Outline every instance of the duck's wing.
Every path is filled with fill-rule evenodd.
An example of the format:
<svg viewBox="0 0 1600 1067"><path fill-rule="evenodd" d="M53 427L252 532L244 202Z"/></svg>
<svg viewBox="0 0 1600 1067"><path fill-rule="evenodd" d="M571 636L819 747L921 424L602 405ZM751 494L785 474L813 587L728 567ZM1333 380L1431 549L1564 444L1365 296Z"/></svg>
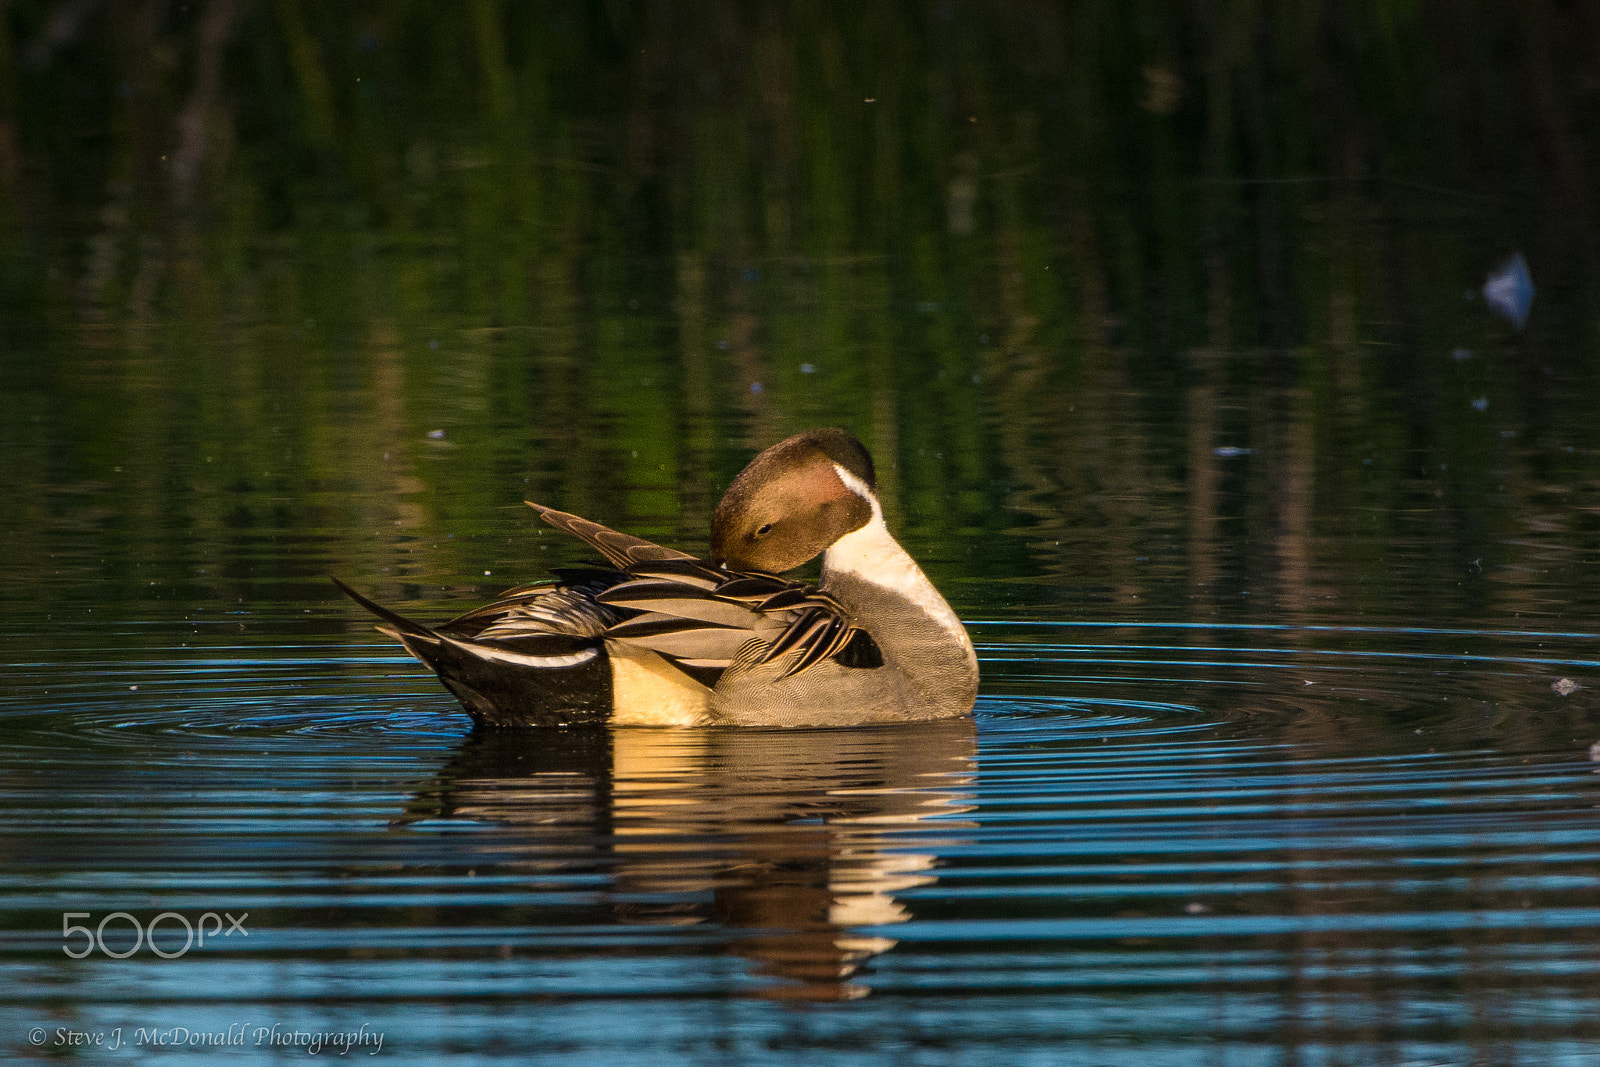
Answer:
<svg viewBox="0 0 1600 1067"><path fill-rule="evenodd" d="M552 634L589 639L602 637L607 628L627 617L628 613L599 603L596 598L599 593L627 577L625 573L601 568L555 569L556 579L517 587L503 592L497 600L473 609L440 626L439 630L456 636L499 641L535 634Z"/></svg>
<svg viewBox="0 0 1600 1067"><path fill-rule="evenodd" d="M513 589L494 602L475 609L438 626L428 626L408 618L365 597L337 578L329 577L340 590L382 621L377 629L401 641L418 659L438 671L437 650L448 646L463 656L480 655L525 658L528 666L560 666L577 655L592 658L606 629L629 614L597 602L593 594L622 577L617 572L597 571L585 581L574 581L565 575L556 582Z"/></svg>
<svg viewBox="0 0 1600 1067"><path fill-rule="evenodd" d="M562 512L533 502L525 501L527 505L535 509L546 523L582 540L600 552L616 567L625 569L636 564L663 560L694 559L688 554L623 533L573 514Z"/></svg>
<svg viewBox="0 0 1600 1067"><path fill-rule="evenodd" d="M638 613L606 630L605 637L656 652L686 668L717 671L728 668L737 658L756 664L785 659L784 678L802 672L817 663L834 657L844 666L874 667L882 664L881 655L869 634L852 624L839 604L817 588L770 575L730 572L691 558L637 564L627 569L629 578L597 594L599 603Z"/></svg>

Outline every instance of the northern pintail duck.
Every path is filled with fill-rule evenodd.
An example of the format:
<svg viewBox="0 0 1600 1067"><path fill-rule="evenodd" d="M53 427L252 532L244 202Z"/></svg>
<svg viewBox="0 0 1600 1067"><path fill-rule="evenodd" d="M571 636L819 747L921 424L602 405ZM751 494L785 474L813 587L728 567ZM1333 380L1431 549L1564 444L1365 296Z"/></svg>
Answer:
<svg viewBox="0 0 1600 1067"><path fill-rule="evenodd" d="M761 452L731 484L713 515L711 560L700 559L532 502L545 522L584 541L603 555L611 567L557 570L555 581L508 590L500 599L433 628L405 619L336 581L340 588L383 621L380 627L435 673L478 723L497 727L577 724L823 726L939 719L968 713L974 704L979 674L973 646L956 614L885 526L870 454L843 429L820 429L797 434ZM821 583L811 586L778 578L821 553Z"/></svg>

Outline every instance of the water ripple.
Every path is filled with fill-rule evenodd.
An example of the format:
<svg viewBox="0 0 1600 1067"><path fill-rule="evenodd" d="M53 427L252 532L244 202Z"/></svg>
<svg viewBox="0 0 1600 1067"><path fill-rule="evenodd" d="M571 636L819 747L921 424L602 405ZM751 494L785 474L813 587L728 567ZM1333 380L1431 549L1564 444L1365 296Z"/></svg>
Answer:
<svg viewBox="0 0 1600 1067"><path fill-rule="evenodd" d="M1597 728L1586 689L1553 691L1551 680L1592 671L1594 635L1315 627L1072 627L1027 624L978 626L985 679L974 722L848 731L615 731L470 736L452 698L415 664L385 646L278 643L29 656L0 696L7 843L30 861L0 873L0 902L13 921L0 967L23 1004L57 1003L61 912L249 911L253 937L166 968L100 959L80 973L102 999L123 994L199 1012L195 988L220 988L238 1004L356 1004L397 1033L410 1033L434 997L456 1012L533 1010L556 997L578 1030L625 1001L683 1020L738 998L859 1001L886 1028L921 1010L933 1031L953 1003L966 1024L1029 1032L1102 1016L1107 997L1173 1028L1217 1011L1268 1031L1320 1004L1329 1019L1433 1010L1440 988L1470 986L1478 1007L1600 1001L1591 941L1600 928L1600 776L1586 754ZM1270 999L1292 985L1293 1005Z"/></svg>

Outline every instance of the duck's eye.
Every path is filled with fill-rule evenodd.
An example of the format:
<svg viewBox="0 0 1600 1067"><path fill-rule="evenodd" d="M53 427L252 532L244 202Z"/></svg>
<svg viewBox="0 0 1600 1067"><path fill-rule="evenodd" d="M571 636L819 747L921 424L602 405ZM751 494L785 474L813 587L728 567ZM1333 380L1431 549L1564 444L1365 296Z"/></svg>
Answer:
<svg viewBox="0 0 1600 1067"><path fill-rule="evenodd" d="M763 537L767 535L773 530L773 523L765 523L758 528L753 535L756 537Z"/></svg>

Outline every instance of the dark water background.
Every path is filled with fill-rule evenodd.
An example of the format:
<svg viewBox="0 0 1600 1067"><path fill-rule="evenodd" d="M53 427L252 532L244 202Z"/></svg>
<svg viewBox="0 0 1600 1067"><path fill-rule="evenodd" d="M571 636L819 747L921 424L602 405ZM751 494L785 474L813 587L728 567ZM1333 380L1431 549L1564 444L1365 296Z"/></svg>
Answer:
<svg viewBox="0 0 1600 1067"><path fill-rule="evenodd" d="M312 1056L270 1032L382 1034L382 1058L633 1064L1588 1064L1600 1061L1600 704L1600 448L1595 145L1600 143L1600 6L1592 2L697 4L11 0L0 8L0 806L0 1046L8 1057ZM331 590L330 572L422 618L443 618L583 553L534 521L526 497L697 551L719 492L753 452L798 428L849 425L877 454L888 518L972 628L985 675L975 721L932 728L469 737L454 701ZM1519 251L1538 290L1524 330L1490 313L1480 287ZM161 913L244 915L245 929L183 952L181 922L119 959ZM121 910L85 959L80 933Z"/></svg>

